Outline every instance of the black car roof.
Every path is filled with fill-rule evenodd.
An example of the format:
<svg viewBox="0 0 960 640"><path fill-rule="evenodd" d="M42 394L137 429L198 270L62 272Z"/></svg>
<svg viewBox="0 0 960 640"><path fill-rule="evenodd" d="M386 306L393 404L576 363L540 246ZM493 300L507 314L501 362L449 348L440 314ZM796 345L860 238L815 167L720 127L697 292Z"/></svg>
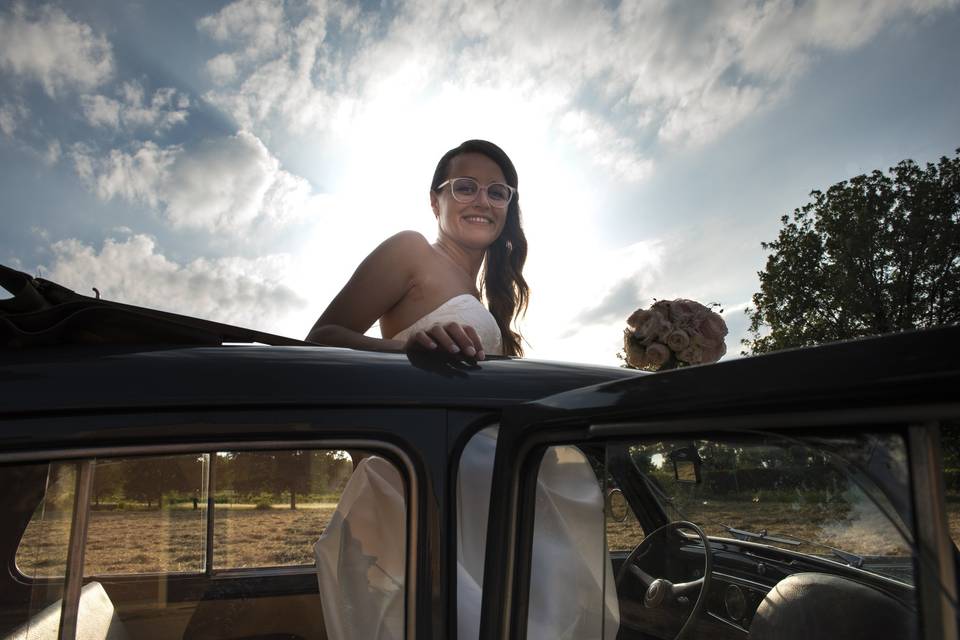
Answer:
<svg viewBox="0 0 960 640"><path fill-rule="evenodd" d="M579 416L610 419L622 414L636 414L639 408L647 421L668 420L679 414L715 418L726 415L737 416L792 411L796 412L829 411L841 408L872 407L889 410L913 405L936 404L952 407L944 414L955 415L960 407L960 326L954 325L930 329L909 331L783 351L709 365L665 371L642 379L616 381L589 388L577 389L540 400L522 409L526 420L543 421L556 414L572 420Z"/></svg>
<svg viewBox="0 0 960 640"><path fill-rule="evenodd" d="M473 365L430 355L411 359L403 354L377 353L316 346L221 346L207 347L70 346L0 351L0 415L202 407L347 406L399 405L495 408L528 401L580 387L643 374L620 368L520 359L492 358Z"/></svg>

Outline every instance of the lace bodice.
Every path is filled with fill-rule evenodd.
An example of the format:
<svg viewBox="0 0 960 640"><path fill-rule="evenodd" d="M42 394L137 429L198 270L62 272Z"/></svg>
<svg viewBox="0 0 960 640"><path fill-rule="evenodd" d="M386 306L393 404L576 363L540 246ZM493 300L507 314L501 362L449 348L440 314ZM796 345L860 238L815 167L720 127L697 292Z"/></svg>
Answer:
<svg viewBox="0 0 960 640"><path fill-rule="evenodd" d="M393 339L404 341L415 331L425 330L439 323L455 322L471 326L477 331L486 354L491 355L503 355L503 349L501 332L493 316L484 305L471 294L461 294L450 299L418 320L410 326L393 336Z"/></svg>

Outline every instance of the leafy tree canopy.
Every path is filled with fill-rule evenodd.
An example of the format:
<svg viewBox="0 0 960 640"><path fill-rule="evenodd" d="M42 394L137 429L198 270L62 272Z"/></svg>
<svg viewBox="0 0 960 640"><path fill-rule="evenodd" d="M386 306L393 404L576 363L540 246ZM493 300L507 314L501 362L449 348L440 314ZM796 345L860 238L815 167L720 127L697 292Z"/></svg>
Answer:
<svg viewBox="0 0 960 640"><path fill-rule="evenodd" d="M753 295L753 308L748 310L751 338L743 341L748 355L872 335L960 322L960 148L955 156L922 166L905 159L886 174L878 170L832 185L826 192L812 191L810 202L782 219L783 226L776 241L761 245L771 251L764 271L760 272L760 292Z"/></svg>

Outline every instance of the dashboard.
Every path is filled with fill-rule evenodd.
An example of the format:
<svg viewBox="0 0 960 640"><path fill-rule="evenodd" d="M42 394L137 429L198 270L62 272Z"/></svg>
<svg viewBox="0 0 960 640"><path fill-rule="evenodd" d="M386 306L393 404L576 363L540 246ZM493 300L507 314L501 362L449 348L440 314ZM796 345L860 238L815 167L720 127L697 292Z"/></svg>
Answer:
<svg viewBox="0 0 960 640"><path fill-rule="evenodd" d="M758 610L768 600L766 614L770 613L770 602L779 596L779 585L789 578L802 579L807 576L818 576L830 579L835 590L838 586L843 595L864 600L863 625L871 625L871 609L896 607L916 612L916 592L910 584L819 556L809 555L756 543L714 538L711 542L713 567L704 609L696 622L693 637L715 640L743 640L751 636ZM618 585L621 608L622 638L664 638L672 640L692 607L692 602L655 609L645 607L635 585ZM702 577L704 565L703 546L694 538L657 549L657 559L643 569L649 573L678 583ZM794 595L793 611L816 607L817 615L811 617L827 621L836 616L830 599ZM912 576L912 559L884 559L883 570L890 575Z"/></svg>

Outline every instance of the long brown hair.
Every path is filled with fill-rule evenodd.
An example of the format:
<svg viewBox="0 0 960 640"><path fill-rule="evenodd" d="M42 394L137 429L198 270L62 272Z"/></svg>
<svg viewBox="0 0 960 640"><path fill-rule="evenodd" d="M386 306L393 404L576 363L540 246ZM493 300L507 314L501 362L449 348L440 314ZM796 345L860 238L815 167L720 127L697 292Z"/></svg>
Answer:
<svg viewBox="0 0 960 640"><path fill-rule="evenodd" d="M511 328L511 323L525 313L529 298L529 288L522 274L527 254L527 242L522 227L518 191L508 206L505 226L500 235L487 250L480 284L489 309L500 329L503 341L504 354L514 356L523 356L522 335ZM518 177L512 161L499 146L484 140L469 140L445 153L438 163L431 184L431 190L436 192L439 185L448 178L447 174L451 160L456 156L466 153L479 153L489 158L498 165L509 185L518 190Z"/></svg>

